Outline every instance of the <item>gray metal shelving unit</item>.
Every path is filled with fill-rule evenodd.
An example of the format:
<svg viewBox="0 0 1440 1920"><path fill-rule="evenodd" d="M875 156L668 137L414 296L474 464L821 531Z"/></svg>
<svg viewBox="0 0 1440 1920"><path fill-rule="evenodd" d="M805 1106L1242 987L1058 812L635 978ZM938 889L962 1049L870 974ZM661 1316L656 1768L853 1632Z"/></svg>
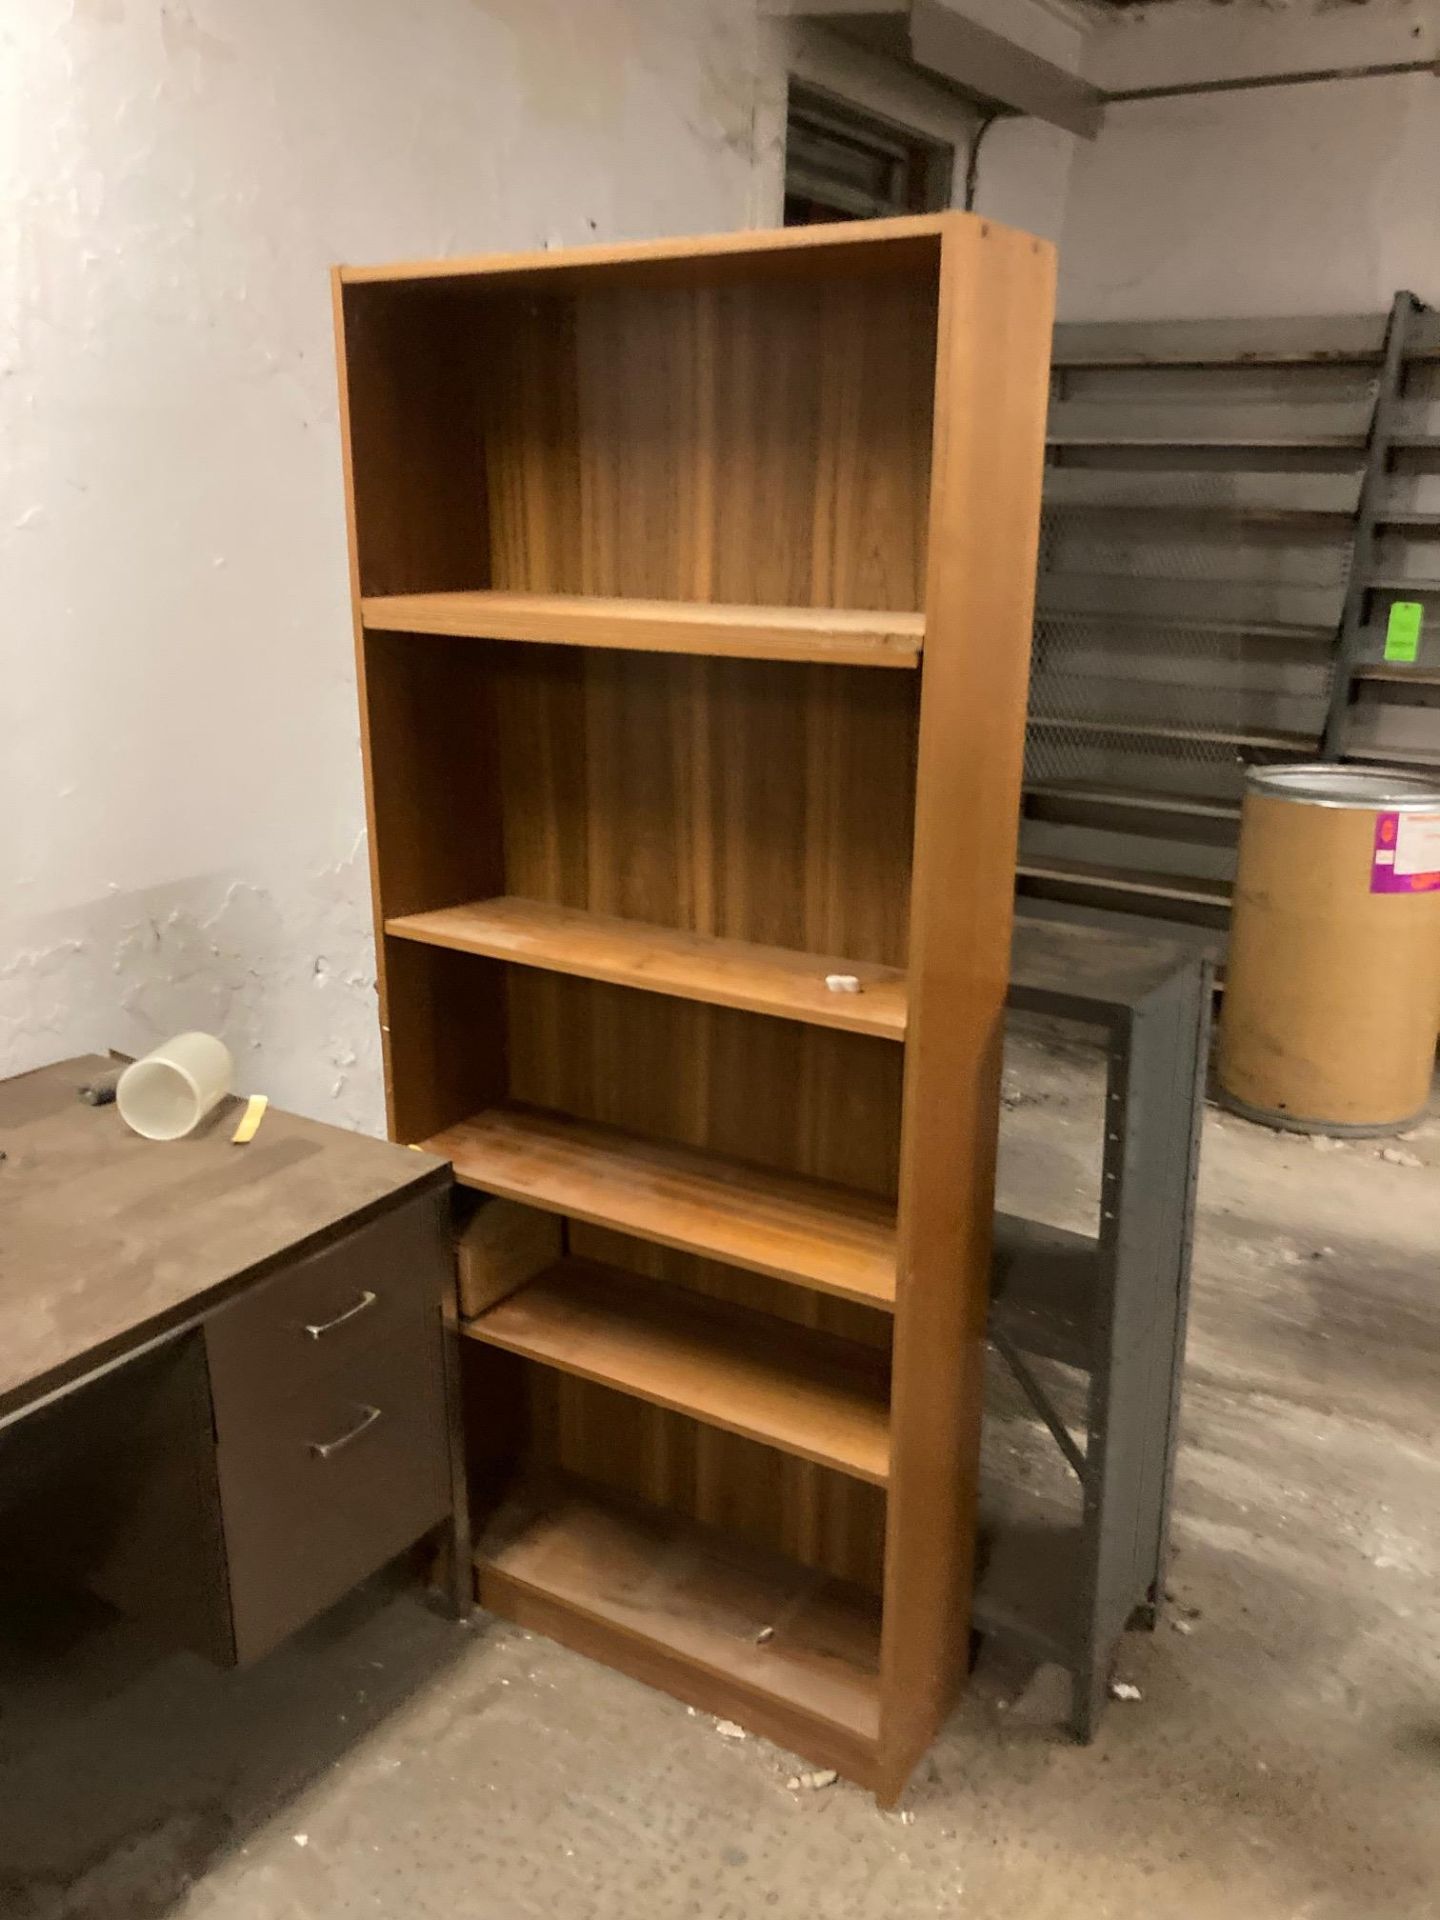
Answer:
<svg viewBox="0 0 1440 1920"><path fill-rule="evenodd" d="M1067 1668L1072 1678L1072 1729L1088 1741L1107 1693L1120 1637L1129 1624L1154 1626L1163 1594L1187 1309L1194 1198L1213 984L1210 965L1188 946L1021 918L1016 924L1010 1011L1051 1016L1100 1032L1107 1065L1100 1218L1093 1237L1003 1215L998 1218L989 1337L1071 1469L1077 1496L1070 1510L1037 1506L991 1476L982 1491L982 1546L973 1625ZM1077 1380L1085 1415L1077 1433L1042 1372L1052 1362Z"/></svg>

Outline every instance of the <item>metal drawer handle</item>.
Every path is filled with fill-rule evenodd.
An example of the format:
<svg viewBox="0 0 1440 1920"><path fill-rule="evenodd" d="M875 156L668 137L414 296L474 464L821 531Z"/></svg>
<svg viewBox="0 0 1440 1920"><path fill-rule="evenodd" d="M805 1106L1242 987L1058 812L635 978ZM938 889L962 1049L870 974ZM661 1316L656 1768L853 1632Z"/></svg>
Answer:
<svg viewBox="0 0 1440 1920"><path fill-rule="evenodd" d="M318 1339L323 1335L359 1315L374 1304L379 1296L371 1290L364 1290L351 1306L325 1323L306 1324L303 1330L311 1339Z"/></svg>
<svg viewBox="0 0 1440 1920"><path fill-rule="evenodd" d="M373 1406L362 1407L362 1416L356 1425L345 1433L332 1441L320 1443L310 1442L309 1449L313 1456L320 1460L326 1460L355 1441L381 1418L381 1409Z"/></svg>

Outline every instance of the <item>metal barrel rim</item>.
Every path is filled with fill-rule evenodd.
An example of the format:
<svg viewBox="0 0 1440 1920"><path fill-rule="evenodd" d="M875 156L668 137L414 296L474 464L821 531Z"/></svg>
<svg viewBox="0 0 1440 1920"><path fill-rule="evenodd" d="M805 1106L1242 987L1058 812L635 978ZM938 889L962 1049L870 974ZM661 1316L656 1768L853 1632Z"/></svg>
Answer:
<svg viewBox="0 0 1440 1920"><path fill-rule="evenodd" d="M1259 796L1318 807L1360 811L1440 811L1440 783L1432 777L1395 770L1339 765L1331 761L1249 768L1246 773L1246 790Z"/></svg>

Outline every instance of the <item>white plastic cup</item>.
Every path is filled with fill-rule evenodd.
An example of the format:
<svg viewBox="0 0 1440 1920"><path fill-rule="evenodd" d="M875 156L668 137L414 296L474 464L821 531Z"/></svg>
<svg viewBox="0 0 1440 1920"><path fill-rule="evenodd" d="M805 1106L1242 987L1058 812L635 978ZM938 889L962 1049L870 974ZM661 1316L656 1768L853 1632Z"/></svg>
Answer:
<svg viewBox="0 0 1440 1920"><path fill-rule="evenodd" d="M177 1140L189 1134L233 1088L234 1060L224 1043L210 1034L196 1031L178 1035L126 1067L117 1084L116 1101L122 1120L136 1133L155 1141Z"/></svg>

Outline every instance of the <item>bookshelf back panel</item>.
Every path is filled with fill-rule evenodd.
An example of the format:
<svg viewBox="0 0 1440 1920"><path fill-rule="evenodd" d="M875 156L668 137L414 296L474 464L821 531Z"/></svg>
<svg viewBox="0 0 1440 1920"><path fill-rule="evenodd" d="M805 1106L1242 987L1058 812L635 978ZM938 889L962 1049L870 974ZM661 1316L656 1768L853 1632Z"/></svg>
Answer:
<svg viewBox="0 0 1440 1920"><path fill-rule="evenodd" d="M346 290L342 299L353 540L361 590L367 594L460 590L488 585L488 514L483 439L479 429L476 353L452 298L388 286Z"/></svg>
<svg viewBox="0 0 1440 1920"><path fill-rule="evenodd" d="M849 668L513 645L493 647L503 803L505 890L514 895L724 937L898 966L905 962L919 688L915 677Z"/></svg>
<svg viewBox="0 0 1440 1920"><path fill-rule="evenodd" d="M572 1220L567 1224L567 1244L572 1253L741 1306L816 1328L889 1352L893 1330L892 1313L706 1258L624 1235L614 1230Z"/></svg>
<svg viewBox="0 0 1440 1920"><path fill-rule="evenodd" d="M379 942L382 1040L390 1135L397 1141L417 1144L481 1109L503 1102L507 1091L505 967L499 962L386 937Z"/></svg>
<svg viewBox="0 0 1440 1920"><path fill-rule="evenodd" d="M892 1197L897 1188L903 1050L890 1042L513 966L507 971L510 1098L660 1139L713 1150L754 1164Z"/></svg>
<svg viewBox="0 0 1440 1920"><path fill-rule="evenodd" d="M505 650L497 643L376 632L365 636L363 648L365 723L372 829L372 855L379 903L384 918L449 906L505 891L497 716L498 678L488 663Z"/></svg>
<svg viewBox="0 0 1440 1920"><path fill-rule="evenodd" d="M379 901L386 918L504 894L721 937L893 966L905 965L919 688L917 677L847 667L702 658L373 632L365 638L367 724Z"/></svg>
<svg viewBox="0 0 1440 1920"><path fill-rule="evenodd" d="M753 603L917 610L923 603L938 277L935 253L919 251L902 271L881 274L843 249L800 274L731 272L552 284L470 281L349 286L345 293L362 591L373 594L471 587Z"/></svg>
<svg viewBox="0 0 1440 1920"><path fill-rule="evenodd" d="M883 1574L885 1496L882 1489L608 1389L540 1367L529 1367L527 1414L528 1466L570 1473L878 1592Z"/></svg>
<svg viewBox="0 0 1440 1920"><path fill-rule="evenodd" d="M521 1479L537 1475L568 1474L737 1537L878 1593L882 1582L886 1499L883 1489L628 1396L466 1339L461 1354L468 1466L475 1518L481 1526Z"/></svg>

